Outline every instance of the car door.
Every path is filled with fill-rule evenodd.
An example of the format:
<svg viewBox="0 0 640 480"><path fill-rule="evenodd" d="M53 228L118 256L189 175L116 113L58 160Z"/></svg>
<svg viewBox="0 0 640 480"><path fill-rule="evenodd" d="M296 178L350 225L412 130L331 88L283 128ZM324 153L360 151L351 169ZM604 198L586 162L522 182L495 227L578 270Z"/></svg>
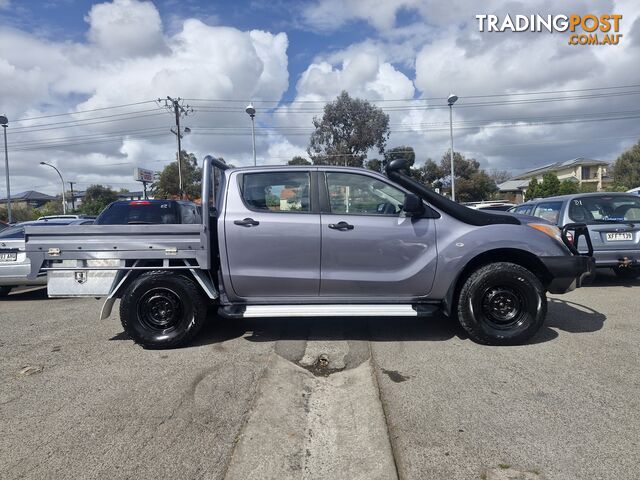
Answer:
<svg viewBox="0 0 640 480"><path fill-rule="evenodd" d="M437 259L435 223L434 218L413 218L405 216L401 209L406 193L397 187L377 177L364 173L337 171L319 172L322 234L320 296L342 296L393 299L428 295L433 283Z"/></svg>
<svg viewBox="0 0 640 480"><path fill-rule="evenodd" d="M290 171L273 170L269 171L238 173L230 179L224 219L224 232L229 276L234 293L240 297L263 297L318 296L320 279L320 218L318 208L311 199L317 185L312 186L311 177L315 180L316 172L302 169Z"/></svg>

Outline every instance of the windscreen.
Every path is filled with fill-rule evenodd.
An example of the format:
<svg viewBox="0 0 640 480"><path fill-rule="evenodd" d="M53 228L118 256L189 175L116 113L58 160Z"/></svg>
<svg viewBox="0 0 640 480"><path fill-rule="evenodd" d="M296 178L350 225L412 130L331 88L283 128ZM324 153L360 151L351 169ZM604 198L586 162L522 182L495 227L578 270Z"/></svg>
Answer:
<svg viewBox="0 0 640 480"><path fill-rule="evenodd" d="M572 221L590 224L607 223L640 222L640 197L636 197L627 195L601 195L596 196L588 196L571 199L569 207L569 216Z"/></svg>
<svg viewBox="0 0 640 480"><path fill-rule="evenodd" d="M130 203L119 203L113 204L102 213L95 222L96 225L115 225L138 224L176 224L180 223L180 216L174 203L172 202L132 202Z"/></svg>

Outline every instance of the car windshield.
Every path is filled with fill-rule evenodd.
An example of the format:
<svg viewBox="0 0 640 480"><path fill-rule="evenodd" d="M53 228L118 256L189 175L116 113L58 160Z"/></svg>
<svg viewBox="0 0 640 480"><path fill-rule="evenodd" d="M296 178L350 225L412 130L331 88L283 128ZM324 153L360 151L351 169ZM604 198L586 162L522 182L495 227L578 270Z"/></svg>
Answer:
<svg viewBox="0 0 640 480"><path fill-rule="evenodd" d="M169 201L165 202L134 201L126 203L117 203L113 204L102 213L95 222L96 225L115 225L138 224L175 224L180 223L180 217L174 203Z"/></svg>
<svg viewBox="0 0 640 480"><path fill-rule="evenodd" d="M572 221L590 224L607 223L617 223L640 222L640 198L627 195L599 195L595 196L588 196L571 199L569 207L569 216Z"/></svg>

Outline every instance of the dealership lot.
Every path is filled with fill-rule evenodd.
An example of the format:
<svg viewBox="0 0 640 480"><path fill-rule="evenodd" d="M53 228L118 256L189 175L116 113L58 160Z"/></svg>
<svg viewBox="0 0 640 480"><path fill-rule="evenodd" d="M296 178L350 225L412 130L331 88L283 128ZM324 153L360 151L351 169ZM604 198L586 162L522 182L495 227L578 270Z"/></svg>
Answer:
<svg viewBox="0 0 640 480"><path fill-rule="evenodd" d="M267 319L212 322L191 347L165 351L142 350L125 337L116 315L107 321L96 320L102 303L93 299L47 299L43 289L17 291L0 302L0 358L0 470L2 478L269 478L391 478L477 479L484 478L611 479L638 478L640 371L639 283L628 283L605 273L593 285L550 300L548 322L530 345L515 347L487 347L472 343L445 319Z"/></svg>

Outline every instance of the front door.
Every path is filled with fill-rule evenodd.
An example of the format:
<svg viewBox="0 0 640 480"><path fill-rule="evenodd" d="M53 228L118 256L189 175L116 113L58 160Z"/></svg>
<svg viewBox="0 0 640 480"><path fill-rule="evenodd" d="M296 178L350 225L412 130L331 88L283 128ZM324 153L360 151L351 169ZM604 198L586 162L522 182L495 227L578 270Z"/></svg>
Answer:
<svg viewBox="0 0 640 480"><path fill-rule="evenodd" d="M313 189L311 179L315 172L299 171L273 171L250 173L240 173L230 179L239 186L230 185L226 205L224 225L226 250L229 269L229 276L234 293L241 297L263 297L318 296L320 268L320 217L316 207L312 206L311 195Z"/></svg>
<svg viewBox="0 0 640 480"><path fill-rule="evenodd" d="M407 218L402 211L405 193L396 187L373 176L365 174L327 171L324 175L326 188L321 194L324 199L321 216L322 239L320 296L341 296L383 298L387 300L428 295L434 280L437 256L434 218Z"/></svg>

